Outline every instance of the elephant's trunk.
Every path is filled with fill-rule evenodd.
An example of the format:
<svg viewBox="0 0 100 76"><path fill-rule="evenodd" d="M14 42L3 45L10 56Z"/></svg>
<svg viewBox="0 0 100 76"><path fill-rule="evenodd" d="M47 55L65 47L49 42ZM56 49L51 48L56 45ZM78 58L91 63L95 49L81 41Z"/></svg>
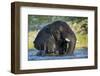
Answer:
<svg viewBox="0 0 100 76"><path fill-rule="evenodd" d="M68 49L67 54L69 55L73 54L75 48L76 42L76 36L73 36L68 39L70 40Z"/></svg>

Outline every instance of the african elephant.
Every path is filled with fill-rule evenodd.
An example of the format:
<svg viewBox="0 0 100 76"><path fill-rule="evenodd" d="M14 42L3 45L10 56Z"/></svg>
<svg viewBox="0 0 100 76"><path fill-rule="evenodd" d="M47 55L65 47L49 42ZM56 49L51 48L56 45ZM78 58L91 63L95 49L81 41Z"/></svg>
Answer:
<svg viewBox="0 0 100 76"><path fill-rule="evenodd" d="M69 47L67 52L66 53L66 54L70 54L68 55L73 54L74 49L76 44L76 38L75 34L67 23L62 21L56 21L51 24L49 25L48 26L51 31L51 32L55 38L56 41L59 41L59 39L66 39L64 40L68 39L70 42L69 43Z"/></svg>
<svg viewBox="0 0 100 76"><path fill-rule="evenodd" d="M76 44L76 37L74 33L67 23L62 21L56 21L52 23L47 25L42 29L41 29L36 38L34 42L35 48L39 50L45 50L53 52L57 51L60 53L58 54L66 53L64 54L69 55L73 54L74 49ZM67 38L69 41L69 42L66 40ZM69 45L68 49L67 46L67 45ZM66 50L67 51L64 50L65 48ZM45 53L47 52L45 51L44 51Z"/></svg>

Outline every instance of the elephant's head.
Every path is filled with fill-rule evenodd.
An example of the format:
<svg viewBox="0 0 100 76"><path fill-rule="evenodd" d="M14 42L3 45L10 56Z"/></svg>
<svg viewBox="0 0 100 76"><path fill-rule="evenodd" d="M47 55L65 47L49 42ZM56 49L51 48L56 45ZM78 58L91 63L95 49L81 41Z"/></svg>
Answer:
<svg viewBox="0 0 100 76"><path fill-rule="evenodd" d="M76 43L76 38L75 34L68 24L66 22L58 21L58 25L57 29L60 33L60 37L63 39L67 39L68 42L69 40L69 46L68 51L69 49L68 54L72 54L74 50Z"/></svg>

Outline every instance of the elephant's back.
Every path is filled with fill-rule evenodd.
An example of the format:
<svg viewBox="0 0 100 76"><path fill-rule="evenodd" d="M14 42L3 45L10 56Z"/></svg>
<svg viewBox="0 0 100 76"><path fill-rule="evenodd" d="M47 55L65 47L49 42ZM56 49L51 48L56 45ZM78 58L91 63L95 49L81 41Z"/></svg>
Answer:
<svg viewBox="0 0 100 76"><path fill-rule="evenodd" d="M45 28L41 29L37 35L37 36L34 41L34 45L36 49L37 48L38 50L42 50L41 49L40 47L44 47L48 42L50 45L50 40L49 42L51 34L50 33L47 27L43 27Z"/></svg>

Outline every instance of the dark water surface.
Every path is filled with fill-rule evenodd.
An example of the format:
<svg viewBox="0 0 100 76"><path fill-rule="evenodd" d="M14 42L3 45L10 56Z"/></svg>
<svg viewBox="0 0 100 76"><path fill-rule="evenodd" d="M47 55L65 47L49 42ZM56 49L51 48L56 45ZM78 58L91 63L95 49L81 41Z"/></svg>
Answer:
<svg viewBox="0 0 100 76"><path fill-rule="evenodd" d="M81 48L76 50L75 50L73 55L69 56L71 55L67 56L69 55L59 56L37 56L37 54L39 51L38 50L30 49L29 48L28 55L28 59L29 61L34 60L53 60L58 59L56 60L61 59L73 59L84 58L88 58L88 49L86 48Z"/></svg>

